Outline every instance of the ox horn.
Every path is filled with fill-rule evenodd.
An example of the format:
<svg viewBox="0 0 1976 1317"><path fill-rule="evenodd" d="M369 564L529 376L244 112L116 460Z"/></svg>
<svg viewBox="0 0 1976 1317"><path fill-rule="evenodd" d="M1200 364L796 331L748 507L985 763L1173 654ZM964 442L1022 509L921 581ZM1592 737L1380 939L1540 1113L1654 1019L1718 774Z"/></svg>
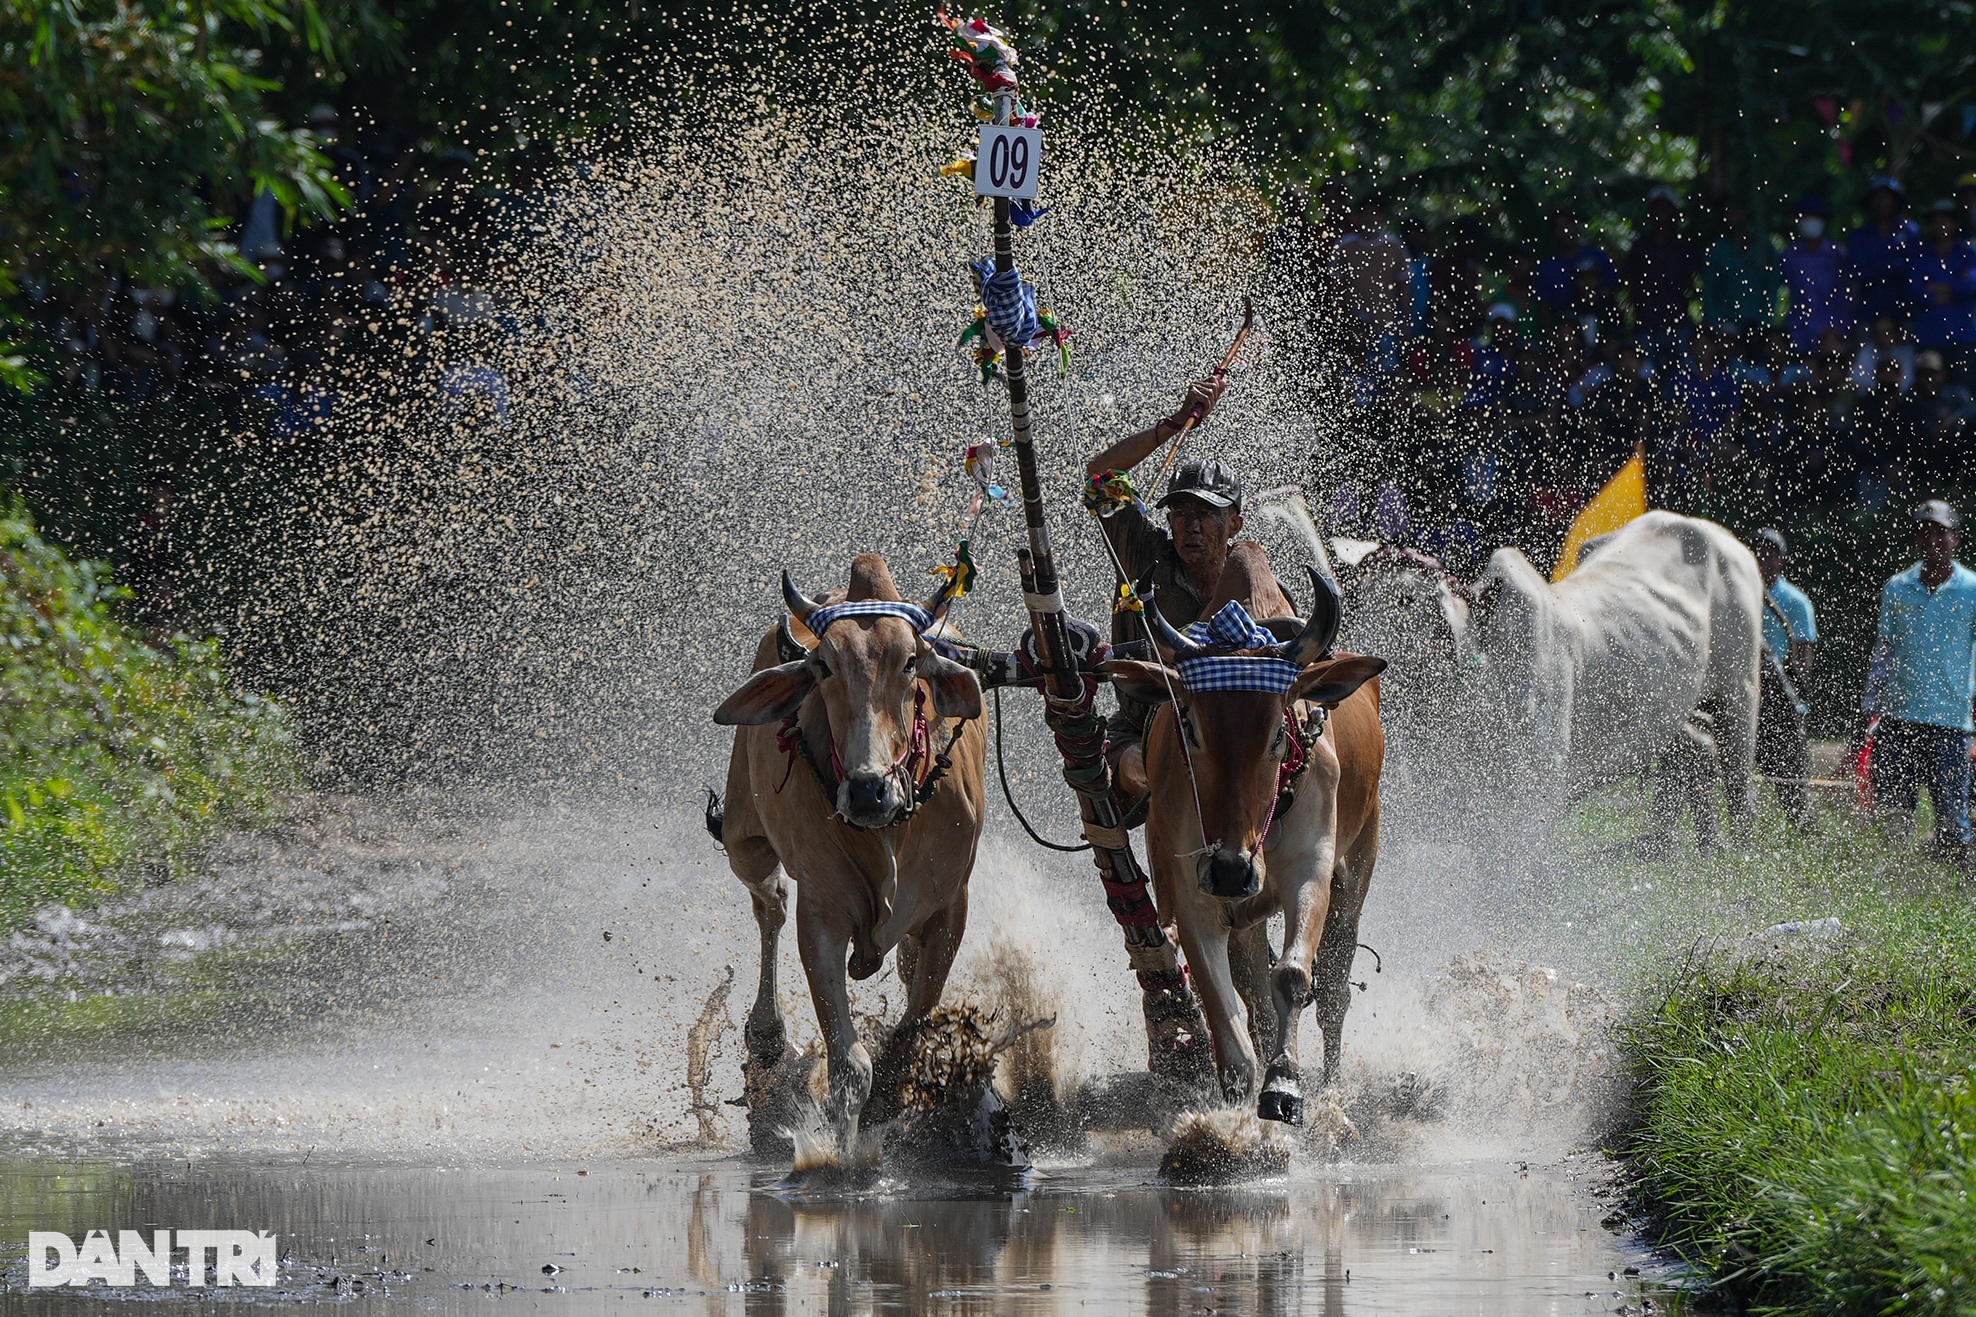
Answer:
<svg viewBox="0 0 1976 1317"><path fill-rule="evenodd" d="M959 579L958 570L954 575L943 578L940 586L936 590L921 606L937 623L943 618L946 610L953 600Z"/></svg>
<svg viewBox="0 0 1976 1317"><path fill-rule="evenodd" d="M786 568L782 575L782 594L790 614L800 621L806 621L810 614L822 605L804 595L796 586Z"/></svg>
<svg viewBox="0 0 1976 1317"><path fill-rule="evenodd" d="M1176 662L1201 654L1205 648L1171 626L1157 607L1153 580L1157 568L1156 564L1147 568L1134 584L1134 592L1144 604L1143 615L1156 649L1171 655L1170 661Z"/></svg>
<svg viewBox="0 0 1976 1317"><path fill-rule="evenodd" d="M1313 662L1329 652L1338 635L1342 620L1342 599L1335 581L1307 565L1313 588L1313 601L1309 620L1301 634L1285 648L1285 657L1300 666Z"/></svg>

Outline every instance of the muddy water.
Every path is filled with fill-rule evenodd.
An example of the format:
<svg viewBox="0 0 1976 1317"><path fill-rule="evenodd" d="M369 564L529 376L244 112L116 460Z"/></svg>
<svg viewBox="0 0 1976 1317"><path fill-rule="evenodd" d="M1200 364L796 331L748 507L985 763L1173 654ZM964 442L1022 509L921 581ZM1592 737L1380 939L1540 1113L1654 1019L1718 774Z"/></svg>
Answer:
<svg viewBox="0 0 1976 1317"><path fill-rule="evenodd" d="M366 1308L483 1312L497 1295L507 1309L585 1311L631 1300L702 1313L866 1312L1595 1313L1640 1303L1638 1282L1623 1269L1654 1263L1598 1227L1595 1208L1568 1171L1487 1164L1437 1168L1342 1168L1237 1189L1176 1192L1152 1182L1141 1165L1110 1163L1035 1173L1024 1183L893 1184L852 1199L801 1197L778 1185L779 1172L733 1160L641 1161L499 1168L320 1165L316 1160L218 1157L179 1162L0 1160L10 1237L30 1229L151 1228L246 1222L280 1236L280 1286L232 1295L289 1303L342 1299ZM17 1242L10 1244L0 1313L75 1312L105 1295L25 1289ZM191 1301L195 1291L121 1291Z"/></svg>
<svg viewBox="0 0 1976 1317"><path fill-rule="evenodd" d="M283 1287L254 1297L479 1310L493 1293L532 1306L580 1309L646 1296L695 1311L1598 1312L1637 1302L1626 1266L1652 1267L1635 1244L1602 1228L1592 1145L1611 1074L1598 991L1490 949L1488 928L1431 910L1472 911L1459 863L1397 847L1364 929L1384 968L1367 965L1347 1040L1346 1096L1364 1128L1337 1161L1306 1152L1285 1179L1220 1191L1173 1191L1155 1179L1161 1145L1147 1133L1102 1135L1022 1183L895 1178L858 1197L820 1197L779 1186L787 1167L742 1160L738 1023L753 993L753 930L744 895L685 808L631 791L617 808L456 796L311 803L280 831L222 847L204 874L75 920L50 917L43 944L12 951L0 1012L0 1310L47 1311L87 1301L23 1288L27 1230L266 1228L282 1236ZM950 995L993 1003L1012 965L1023 975L1028 1009L1056 1015L1046 1061L1066 1086L1144 1065L1136 1003L1116 936L1080 859L1045 859L992 831L975 879L974 919ZM798 1047L815 1035L793 950L784 946L783 1003ZM858 986L858 1009L880 1018L897 1013L891 972ZM1405 1119L1366 1118L1402 1075L1419 1099ZM710 1047L694 1069L686 1039L696 1026Z"/></svg>

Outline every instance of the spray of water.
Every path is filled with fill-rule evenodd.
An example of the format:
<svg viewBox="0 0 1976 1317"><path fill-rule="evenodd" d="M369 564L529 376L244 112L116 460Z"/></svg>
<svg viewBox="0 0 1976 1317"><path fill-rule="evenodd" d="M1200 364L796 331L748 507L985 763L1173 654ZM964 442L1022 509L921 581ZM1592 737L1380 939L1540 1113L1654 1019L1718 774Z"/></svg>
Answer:
<svg viewBox="0 0 1976 1317"><path fill-rule="evenodd" d="M259 585L231 594L227 618L248 679L284 690L301 708L325 775L474 788L502 879L422 917L499 931L436 951L432 969L461 999L395 1026L371 1072L407 1048L428 1048L417 1077L363 1086L302 1063L259 1083L269 1115L231 1128L300 1144L320 1126L399 1147L442 1136L462 1148L538 1153L737 1137L721 1098L744 1090L722 968L752 959L745 900L692 820L699 783L719 780L729 742L706 712L742 679L757 639L778 614L781 569L812 590L840 583L855 551L886 553L902 583L951 555L973 487L961 464L968 445L1007 437L1006 400L956 345L975 308L965 262L987 250L986 213L939 167L971 145L971 125L929 34L852 50L857 76L819 81L813 67L663 66L653 107L606 151L576 152L549 185L496 211L482 281L397 359L331 367L338 404L310 477L282 496L219 490L198 512L259 546ZM1263 313L1253 352L1192 452L1229 460L1253 489L1334 480L1342 461L1334 398L1289 351L1295 327L1270 315L1299 301L1262 263L1269 210L1239 143L1200 144L1126 129L1071 90L1047 104L1046 217L1020 238L1020 266L1075 335L1067 373L1034 358L1041 460L1072 612L1103 617L1113 577L1076 495L1084 455L1173 408L1187 380L1217 361L1248 293ZM1021 1019L1056 1021L1006 1050L1002 1088L1011 1100L1061 1102L1077 1082L1145 1065L1136 991L1088 863L1034 851L993 824L975 877L974 918L954 989ZM1459 1072L1522 1065L1511 1043L1486 1051L1484 1016L1437 1008L1434 972L1480 925L1464 902L1485 887L1430 846L1394 844L1373 885L1365 933L1389 959L1352 1016L1347 1092L1396 1094L1381 1110L1421 1115L1429 1089L1466 1094L1486 1126L1491 1096L1526 1102L1543 1084L1462 1084ZM991 508L973 537L982 583L955 614L969 634L1007 642L1021 631L1016 511ZM1020 696L1005 730L1016 792L1049 832L1069 838L1075 825L1039 720ZM202 1138L210 1123L126 1094L131 1126ZM502 1099L463 1086L488 1042L518 1057ZM794 1058L813 1040L793 952L783 947ZM91 1099L71 1087L61 1122L23 1117L23 1127L87 1130ZM563 1074L562 1033L585 1039L584 1082ZM889 976L857 987L860 1010L883 1013ZM1532 1019L1554 1020L1528 975L1516 979ZM429 317L427 289L396 308L407 321ZM529 1012L512 1013L515 982L529 984ZM254 1068L243 1065L228 1081L255 1092ZM1585 1027L1567 990L1565 1028Z"/></svg>

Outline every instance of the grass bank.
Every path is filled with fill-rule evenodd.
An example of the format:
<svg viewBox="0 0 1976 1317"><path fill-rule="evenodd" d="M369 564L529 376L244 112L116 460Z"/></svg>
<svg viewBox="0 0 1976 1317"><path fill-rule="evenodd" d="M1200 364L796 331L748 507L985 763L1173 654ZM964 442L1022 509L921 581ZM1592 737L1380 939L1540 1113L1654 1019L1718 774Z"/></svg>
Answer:
<svg viewBox="0 0 1976 1317"><path fill-rule="evenodd" d="M179 636L151 644L116 615L123 594L102 564L73 561L42 537L19 505L0 501L0 931L48 901L84 906L145 866L170 866L220 827L265 810L276 792L297 782L296 758L286 715L271 702L229 690L216 641Z"/></svg>
<svg viewBox="0 0 1976 1317"><path fill-rule="evenodd" d="M1659 1235L1740 1305L1822 1313L1976 1313L1976 1098L1968 1083L1976 1058L1976 911L1951 874L1838 810L1808 839L1790 839L1774 815L1765 819L1751 851L1670 867L1621 863L1596 885L1625 899L1601 911L1588 891L1577 894L1594 939L1687 948L1643 973L1620 1039L1634 1069L1635 1099L1623 1150L1634 1168L1637 1197ZM1837 916L1843 935L1751 936L1776 921Z"/></svg>

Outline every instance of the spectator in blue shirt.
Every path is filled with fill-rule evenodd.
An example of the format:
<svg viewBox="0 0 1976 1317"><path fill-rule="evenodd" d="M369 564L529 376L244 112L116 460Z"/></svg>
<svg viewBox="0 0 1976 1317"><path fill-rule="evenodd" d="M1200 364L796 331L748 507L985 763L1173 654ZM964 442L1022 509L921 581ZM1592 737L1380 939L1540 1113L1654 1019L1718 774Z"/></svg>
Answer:
<svg viewBox="0 0 1976 1317"><path fill-rule="evenodd" d="M1818 640L1814 609L1805 593L1781 574L1789 558L1786 540L1779 530L1766 528L1758 531L1751 544L1767 592L1762 627L1765 645L1760 692L1757 769L1773 779L1779 805L1796 828L1806 829L1812 821L1805 781L1810 775L1805 720L1808 710L1801 694L1811 669L1813 647Z"/></svg>
<svg viewBox="0 0 1976 1317"><path fill-rule="evenodd" d="M1542 321L1547 329L1565 320L1580 295L1576 276L1583 259L1596 277L1597 289L1602 292L1613 288L1617 283L1617 274L1608 256L1601 249L1583 243L1583 218L1577 211L1567 208L1554 212L1550 224L1556 250L1539 262L1532 292L1542 312Z"/></svg>
<svg viewBox="0 0 1976 1317"><path fill-rule="evenodd" d="M1951 374L1959 378L1967 373L1969 351L1976 342L1976 250L1960 236L1960 218L1954 201L1945 199L1928 208L1928 239L1917 254L1914 266L1914 294L1923 307L1915 322L1915 335L1922 349L1941 351Z"/></svg>
<svg viewBox="0 0 1976 1317"><path fill-rule="evenodd" d="M1864 202L1868 220L1849 235L1846 243L1854 285L1854 299L1862 322L1885 314L1903 322L1910 319L1917 308L1913 292L1914 265L1921 245L1917 226L1902 214L1906 204L1905 194L1896 180L1882 176L1872 181Z"/></svg>
<svg viewBox="0 0 1976 1317"><path fill-rule="evenodd" d="M1976 859L1968 813L1972 698L1976 700L1976 574L1954 560L1961 539L1959 514L1943 500L1928 500L1914 509L1915 539L1920 561L1887 581L1882 593L1878 633L1861 706L1864 718L1880 717L1873 731L1872 777L1876 806L1885 818L1895 812L1911 816L1924 782L1935 809L1937 851L1969 868Z"/></svg>
<svg viewBox="0 0 1976 1317"><path fill-rule="evenodd" d="M1850 269L1847 248L1829 237L1830 210L1823 198L1814 194L1804 198L1799 204L1798 237L1791 242L1779 260L1788 295L1786 322L1794 352L1808 353L1816 349L1827 330L1849 331L1852 323L1850 301Z"/></svg>

